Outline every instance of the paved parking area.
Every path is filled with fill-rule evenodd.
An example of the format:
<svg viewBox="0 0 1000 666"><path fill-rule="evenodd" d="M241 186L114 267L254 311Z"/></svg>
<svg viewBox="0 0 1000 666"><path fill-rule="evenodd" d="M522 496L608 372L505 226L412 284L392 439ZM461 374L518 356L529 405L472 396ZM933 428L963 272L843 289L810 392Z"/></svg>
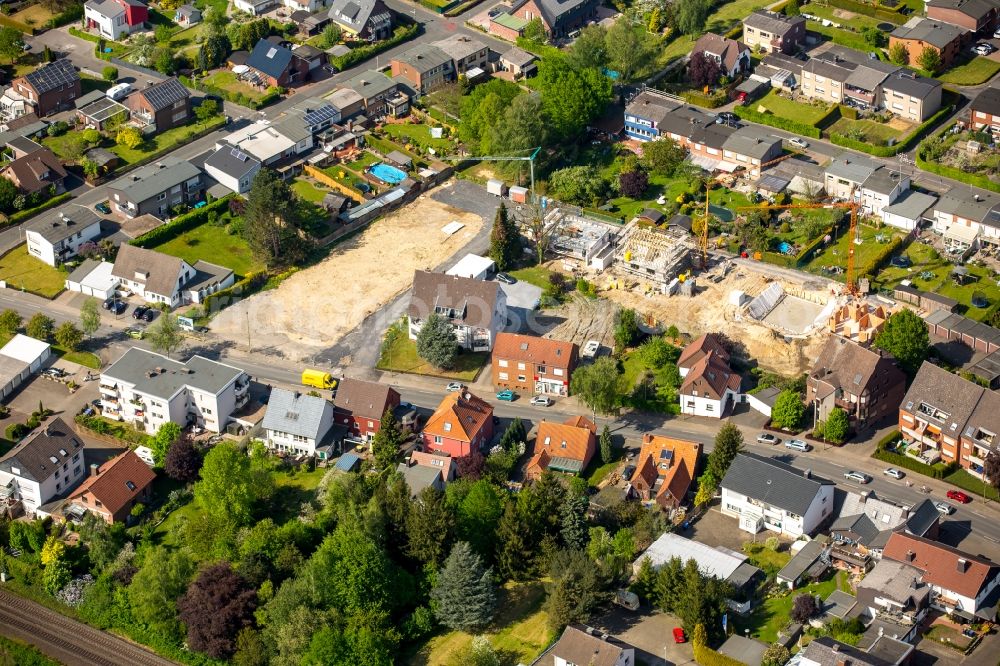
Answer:
<svg viewBox="0 0 1000 666"><path fill-rule="evenodd" d="M710 546L722 546L741 553L743 543L753 539L752 535L739 529L737 519L725 516L721 512L717 506L704 513L687 531L677 532L687 538L693 539ZM775 534L771 531L756 536L761 541Z"/></svg>
<svg viewBox="0 0 1000 666"><path fill-rule="evenodd" d="M674 627L680 626L680 621L671 614L650 610L644 607L637 613L614 605L611 610L592 621L591 625L632 645L637 648L636 661L651 666L664 666L694 664L692 648L690 642L679 644L674 643L671 632Z"/></svg>
<svg viewBox="0 0 1000 666"><path fill-rule="evenodd" d="M499 283L506 296L508 308L519 308L528 310L532 310L538 306L542 291L539 287L524 281L520 280L514 284Z"/></svg>

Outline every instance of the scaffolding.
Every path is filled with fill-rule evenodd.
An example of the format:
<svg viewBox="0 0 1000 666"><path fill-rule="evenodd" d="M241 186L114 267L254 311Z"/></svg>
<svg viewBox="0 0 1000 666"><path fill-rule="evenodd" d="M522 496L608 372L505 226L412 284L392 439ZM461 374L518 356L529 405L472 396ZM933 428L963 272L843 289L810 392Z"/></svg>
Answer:
<svg viewBox="0 0 1000 666"><path fill-rule="evenodd" d="M619 244L618 264L625 272L665 286L691 266L691 247L686 243L674 237L653 229L639 227L633 220L626 228L623 233L624 240Z"/></svg>

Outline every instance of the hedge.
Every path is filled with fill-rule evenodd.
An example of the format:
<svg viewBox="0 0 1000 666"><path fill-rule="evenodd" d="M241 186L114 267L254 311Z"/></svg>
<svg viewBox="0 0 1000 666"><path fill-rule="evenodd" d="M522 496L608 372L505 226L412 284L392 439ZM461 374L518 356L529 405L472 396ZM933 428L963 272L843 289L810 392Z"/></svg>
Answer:
<svg viewBox="0 0 1000 666"><path fill-rule="evenodd" d="M951 114L954 109L953 104L941 109L916 128L902 140L891 146L880 146L858 141L836 133L830 134L830 140L833 144L863 152L879 157L889 157L908 150L918 141L936 124Z"/></svg>
<svg viewBox="0 0 1000 666"><path fill-rule="evenodd" d="M11 27L19 31L28 35L35 35L35 30L33 27L2 14L0 14L0 25Z"/></svg>
<svg viewBox="0 0 1000 666"><path fill-rule="evenodd" d="M873 276L901 245L903 239L897 236L888 243L884 244L880 252L873 257L867 264L857 266L855 272L857 277L867 276Z"/></svg>
<svg viewBox="0 0 1000 666"><path fill-rule="evenodd" d="M701 666L747 666L745 663L731 657L722 654L704 645L697 644L693 644L694 660Z"/></svg>
<svg viewBox="0 0 1000 666"><path fill-rule="evenodd" d="M96 44L100 43L101 38L97 36L87 32L81 30L75 27L70 27L68 30L69 34L84 40L89 41Z"/></svg>
<svg viewBox="0 0 1000 666"><path fill-rule="evenodd" d="M8 223L11 224L19 223L32 217L44 211L59 205L72 197L72 194L67 192L50 198L41 204L35 207L15 212L8 217Z"/></svg>
<svg viewBox="0 0 1000 666"><path fill-rule="evenodd" d="M881 444L872 455L872 457L897 467L901 467L923 475L938 479L942 479L949 474L954 471L953 465L943 466L938 467L925 464L908 456L888 451L881 448Z"/></svg>
<svg viewBox="0 0 1000 666"><path fill-rule="evenodd" d="M736 115L745 120L767 125L792 132L801 135L816 139L820 138L821 134L820 130L816 127L769 113L761 113L747 106L737 106L733 109Z"/></svg>
<svg viewBox="0 0 1000 666"><path fill-rule="evenodd" d="M208 213L222 209L228 210L229 200L236 195L229 194L200 208L198 208L178 216L171 221L133 239L130 244L147 249L161 245L196 227L200 226L208 220Z"/></svg>
<svg viewBox="0 0 1000 666"><path fill-rule="evenodd" d="M858 120L858 109L844 105L838 105L839 110L841 117L850 120Z"/></svg>
<svg viewBox="0 0 1000 666"><path fill-rule="evenodd" d="M6 662L20 665L21 666L58 666L60 662L50 659L44 654L33 646L18 640L8 638L4 636L0 636L0 656L13 661Z"/></svg>
<svg viewBox="0 0 1000 666"><path fill-rule="evenodd" d="M853 0L826 0L826 4L833 7L846 10L873 18L890 22L900 26L905 20L900 11L907 6L902 2L897 4L896 9L886 9L870 5L857 2Z"/></svg>
<svg viewBox="0 0 1000 666"><path fill-rule="evenodd" d="M889 444L893 444L901 438L901 434L897 431L892 431L882 438L877 444L877 450L885 450Z"/></svg>
<svg viewBox="0 0 1000 666"><path fill-rule="evenodd" d="M331 63L340 71L347 69L363 61L371 58L385 51L416 37L420 31L420 24L415 23L397 29L391 38L372 44L352 49L349 53L331 59Z"/></svg>
<svg viewBox="0 0 1000 666"><path fill-rule="evenodd" d="M246 297L264 287L268 281L268 274L264 271L249 274L242 279L236 282L231 287L216 292L208 296L202 305L203 312L207 315L212 312L220 310L231 303L234 298Z"/></svg>
<svg viewBox="0 0 1000 666"><path fill-rule="evenodd" d="M57 28L79 20L84 16L84 8L82 3L80 4L74 4L70 6L61 13L53 17L46 22L45 27L49 29Z"/></svg>
<svg viewBox="0 0 1000 666"><path fill-rule="evenodd" d="M176 78L186 87L220 97L235 104L247 107L254 110L258 110L270 104L279 98L285 91L281 88L269 87L263 96L256 99L250 98L242 93L234 92L195 80L182 75Z"/></svg>
<svg viewBox="0 0 1000 666"><path fill-rule="evenodd" d="M712 109L720 107L728 102L728 97L724 94L706 95L700 92L688 90L681 93L680 97L690 104Z"/></svg>

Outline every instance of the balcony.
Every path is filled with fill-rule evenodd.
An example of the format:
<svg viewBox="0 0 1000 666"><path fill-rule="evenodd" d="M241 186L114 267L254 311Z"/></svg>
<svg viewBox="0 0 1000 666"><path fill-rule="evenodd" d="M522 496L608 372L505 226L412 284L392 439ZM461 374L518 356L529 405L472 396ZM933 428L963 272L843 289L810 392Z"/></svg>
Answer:
<svg viewBox="0 0 1000 666"><path fill-rule="evenodd" d="M831 558L842 561L857 567L866 569L871 559L868 554L857 550L834 546L831 549Z"/></svg>

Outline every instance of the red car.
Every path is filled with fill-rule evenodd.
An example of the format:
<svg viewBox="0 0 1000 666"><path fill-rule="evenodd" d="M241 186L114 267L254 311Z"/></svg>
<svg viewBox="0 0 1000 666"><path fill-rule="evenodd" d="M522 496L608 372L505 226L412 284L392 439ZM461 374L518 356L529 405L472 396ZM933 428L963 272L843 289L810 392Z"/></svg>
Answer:
<svg viewBox="0 0 1000 666"><path fill-rule="evenodd" d="M673 636L676 643L685 643L687 639L685 633L683 629L679 627L675 627L673 630Z"/></svg>
<svg viewBox="0 0 1000 666"><path fill-rule="evenodd" d="M970 496L963 492L958 490L948 490L946 494L947 498L964 504L970 503L972 500Z"/></svg>

